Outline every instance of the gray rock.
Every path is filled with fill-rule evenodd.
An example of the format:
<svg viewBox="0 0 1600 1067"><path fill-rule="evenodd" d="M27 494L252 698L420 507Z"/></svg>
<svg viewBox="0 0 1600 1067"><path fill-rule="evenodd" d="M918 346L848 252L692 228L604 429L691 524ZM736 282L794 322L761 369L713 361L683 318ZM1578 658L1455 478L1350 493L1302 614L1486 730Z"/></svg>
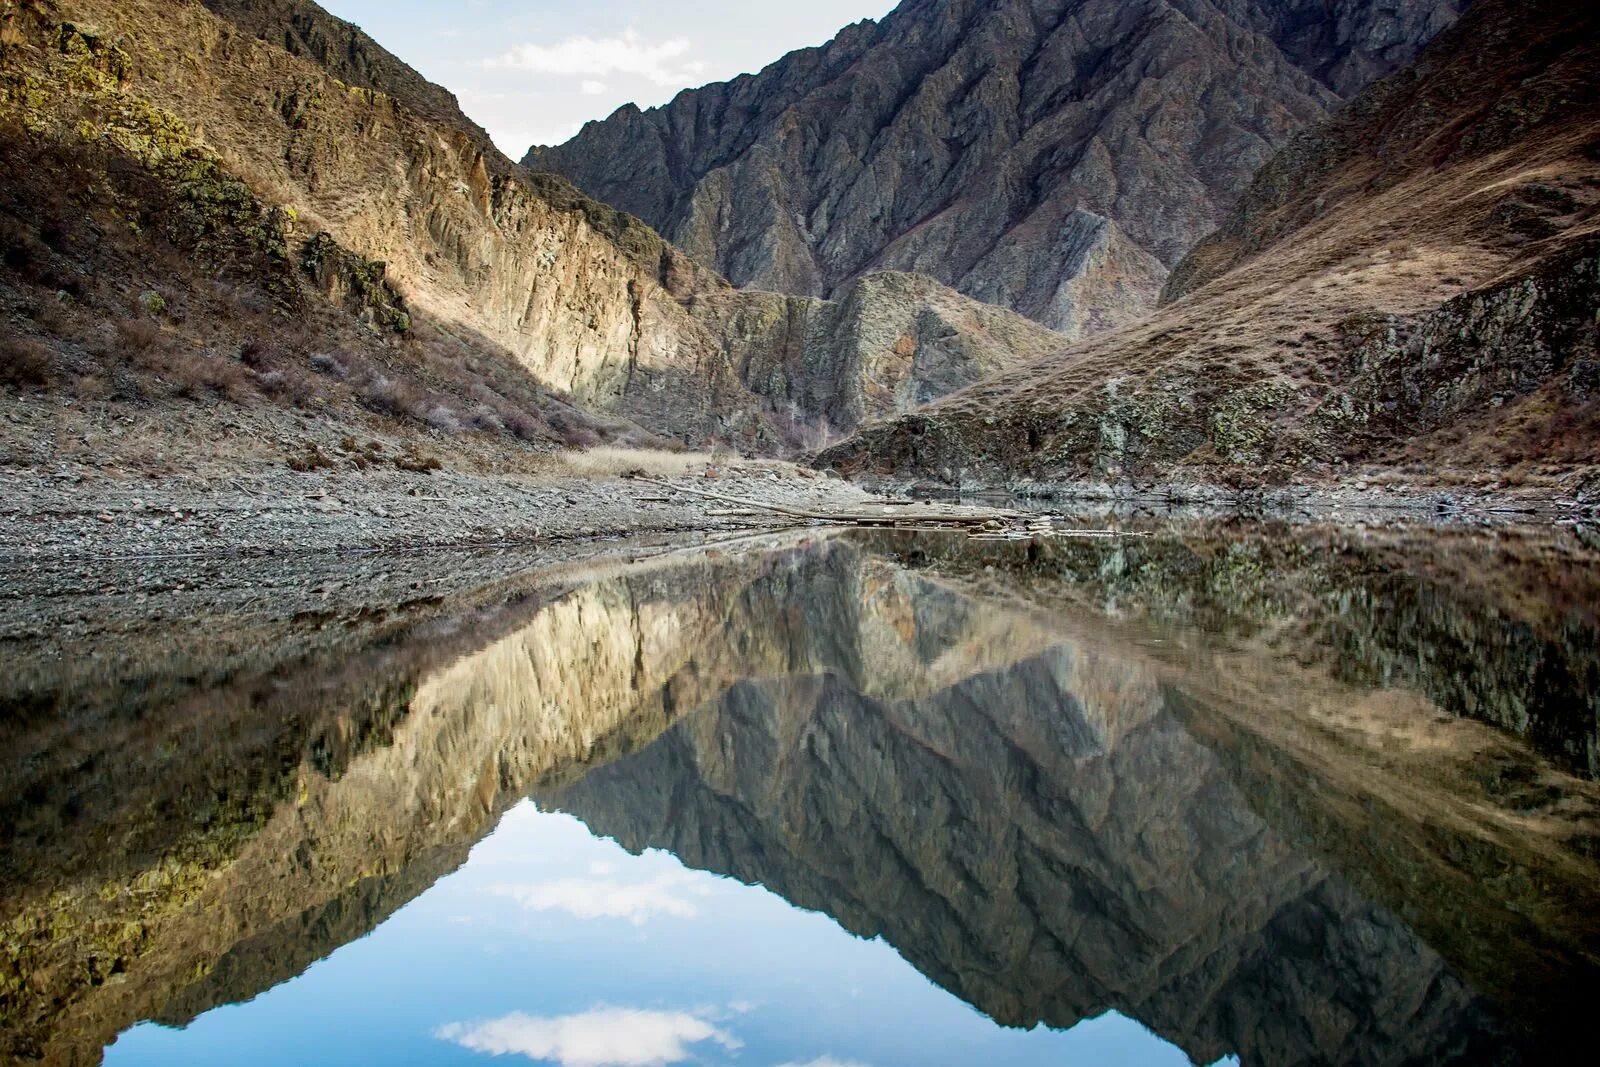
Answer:
<svg viewBox="0 0 1600 1067"><path fill-rule="evenodd" d="M744 287L828 297L869 269L927 273L968 295L1015 309L1069 335L1094 333L1137 317L1152 307L1168 268L1215 224L1275 148L1346 95L1406 61L1464 6L1457 0L1140 0L908 0L880 23L856 23L824 47L793 52L759 74L682 93L666 106L642 112L630 104L560 147L531 149L524 164L566 175L587 192L644 219L692 255Z"/></svg>

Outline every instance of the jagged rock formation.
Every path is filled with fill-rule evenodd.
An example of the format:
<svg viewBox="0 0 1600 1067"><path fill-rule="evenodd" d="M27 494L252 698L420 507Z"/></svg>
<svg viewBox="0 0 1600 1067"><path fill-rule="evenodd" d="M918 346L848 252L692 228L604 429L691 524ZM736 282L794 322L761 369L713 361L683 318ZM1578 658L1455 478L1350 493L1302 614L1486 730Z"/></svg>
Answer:
<svg viewBox="0 0 1600 1067"><path fill-rule="evenodd" d="M1179 265L1168 286L1169 304L1145 322L988 381L911 415L876 426L824 458L842 469L990 484L1082 479L1313 480L1356 460L1436 471L1455 467L1489 478L1520 464L1556 461L1567 472L1600 462L1600 415L1595 388L1596 235L1600 230L1600 35L1593 6L1568 0L1483 0L1428 48L1416 65L1367 91L1337 118L1291 142L1261 173L1226 224Z"/></svg>
<svg viewBox="0 0 1600 1067"><path fill-rule="evenodd" d="M554 176L531 176L501 155L444 91L428 83L357 30L300 0L183 0L179 3L30 0L6 11L0 110L8 162L103 174L62 204L11 204L14 226L1 233L8 263L39 257L90 278L103 273L132 306L135 294L175 287L206 293L218 268L269 293L283 312L302 319L304 302L319 292L380 331L405 335L415 318L466 345L461 361L506 363L589 412L632 419L661 434L695 443L716 438L771 452L821 432L823 420L839 430L976 378L1021 356L1054 348L1054 336L1025 322L997 325L1000 315L915 278L871 283L883 321L862 321L859 304L835 311L802 300L751 337L727 327L745 322L725 281L696 265L637 220L590 200ZM64 240L81 215L109 222ZM756 296L750 315L767 316L773 301ZM825 392L829 411L805 407L811 395ZM39 340L59 343L42 313ZM932 318L939 328L890 328ZM857 372L885 374L888 380L850 380ZM119 225L130 213L151 227Z"/></svg>
<svg viewBox="0 0 1600 1067"><path fill-rule="evenodd" d="M682 248L742 286L827 297L868 269L924 272L978 299L1010 307L1069 335L1083 336L1128 323L1151 308L1167 269L1219 221L1255 171L1294 130L1321 117L1338 99L1404 63L1465 6L1456 0L1269 3L1262 0L908 0L880 23L857 23L825 46L792 53L759 74L680 93L669 105L643 112L629 105L558 148L533 148L523 163L565 175L590 194L645 219Z"/></svg>

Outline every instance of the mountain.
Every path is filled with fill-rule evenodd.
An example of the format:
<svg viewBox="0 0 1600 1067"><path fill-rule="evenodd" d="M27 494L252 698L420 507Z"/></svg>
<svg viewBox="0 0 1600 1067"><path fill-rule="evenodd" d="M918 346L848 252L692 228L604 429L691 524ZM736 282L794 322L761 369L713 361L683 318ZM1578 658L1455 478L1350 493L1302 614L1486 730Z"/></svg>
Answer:
<svg viewBox="0 0 1600 1067"><path fill-rule="evenodd" d="M1593 6L1568 0L1479 0L1410 67L1368 90L1335 117L1297 137L1264 167L1230 216L1174 270L1162 309L1142 323L1081 344L875 427L822 457L842 470L970 484L1042 485L1085 479L1148 483L1311 481L1336 476L1354 463L1443 479L1537 481L1572 487L1600 458L1600 378L1596 378L1596 317L1600 301L1600 22Z"/></svg>
<svg viewBox="0 0 1600 1067"><path fill-rule="evenodd" d="M531 175L500 154L453 100L353 27L300 0L133 0L28 0L0 14L0 154L12 179L0 194L0 372L9 392L163 409L199 434L262 413L270 436L299 434L302 413L339 421L352 436L404 432L436 449L505 455L619 435L725 442L768 453L819 440L1060 346L1061 339L1037 325L904 274L865 279L838 304L740 295L636 220L589 199L558 178Z"/></svg>
<svg viewBox="0 0 1600 1067"><path fill-rule="evenodd" d="M531 149L524 164L568 176L587 193L642 218L698 260L742 286L827 297L866 271L889 269L926 273L977 299L1012 308L1072 336L1090 335L1138 318L1153 305L1168 269L1220 220L1255 172L1294 131L1325 116L1341 98L1404 63L1466 5L1458 0L907 0L882 21L851 25L826 46L791 53L758 74L681 93L666 106L643 112L630 104L558 147Z"/></svg>

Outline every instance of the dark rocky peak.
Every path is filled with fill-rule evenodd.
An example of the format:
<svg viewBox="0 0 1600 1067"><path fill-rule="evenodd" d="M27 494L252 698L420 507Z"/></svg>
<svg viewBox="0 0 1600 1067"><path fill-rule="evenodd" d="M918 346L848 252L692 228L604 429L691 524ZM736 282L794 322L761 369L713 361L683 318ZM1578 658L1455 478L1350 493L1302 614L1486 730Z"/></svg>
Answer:
<svg viewBox="0 0 1600 1067"><path fill-rule="evenodd" d="M624 111L586 127L565 146L532 149L524 163L567 175L588 193L637 215L738 285L826 297L867 269L923 272L978 299L1007 306L1067 333L1093 333L1140 316L1150 307L1168 268L1217 223L1259 165L1298 128L1323 117L1340 98L1405 62L1463 6L1455 0L1266 3L1262 0L908 0L880 23L853 26L827 45L792 53L758 74L683 92L662 108Z"/></svg>

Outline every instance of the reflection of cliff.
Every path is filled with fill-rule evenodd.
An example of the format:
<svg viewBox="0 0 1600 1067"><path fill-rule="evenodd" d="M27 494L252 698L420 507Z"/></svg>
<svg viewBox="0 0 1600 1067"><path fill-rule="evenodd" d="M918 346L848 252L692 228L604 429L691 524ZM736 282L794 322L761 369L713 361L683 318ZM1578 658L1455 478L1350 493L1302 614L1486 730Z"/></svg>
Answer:
<svg viewBox="0 0 1600 1067"><path fill-rule="evenodd" d="M1227 568L1150 545L939 548L926 539L900 564L848 543L618 568L585 583L567 572L493 614L474 608L460 627L437 615L411 635L377 634L366 649L149 704L120 731L73 733L70 717L29 727L43 748L0 761L15 821L0 870L0 1053L91 1063L110 1036L143 1017L180 1023L216 1005L250 998L374 927L459 862L508 805L531 791L560 800L631 845L666 844L692 863L758 880L862 933L882 933L929 976L1003 1022L1067 1024L1115 1005L1207 1060L1237 1049L1266 1061L1400 1062L1499 1049L1483 961L1504 945L1525 1002L1594 973L1577 956L1593 945L1582 885L1562 835L1592 809L1580 789L1530 807L1529 790L1565 781L1525 750L1470 722L1432 722L1428 704L1369 699L1302 655L1315 641L1281 620L1324 618L1291 606L1299 574L1261 544L1231 549L1220 539L1213 553ZM1365 747L1336 716L1349 704L1371 731L1420 715L1433 745L1414 759L1389 756L1392 730ZM1486 752L1533 776L1492 796L1457 772ZM1184 640L1145 642L1151 617L1222 634L1222 653ZM1464 907L1462 884L1482 885L1484 901ZM962 585L1011 597L1003 609Z"/></svg>
<svg viewBox="0 0 1600 1067"><path fill-rule="evenodd" d="M509 805L537 785L554 786L650 741L678 717L751 675L778 676L870 663L880 691L911 694L961 677L994 655L1023 654L1047 640L1039 628L978 610L951 593L939 604L909 593L918 583L884 566L859 568L849 548L820 546L784 553L644 566L527 604L521 622L496 621L484 639L436 621L398 645L386 634L342 673L313 658L305 673L241 679L234 688L193 693L141 710L138 729L87 732L62 751L64 730L34 730L41 751L8 766L17 821L0 874L0 919L8 933L0 991L5 1051L62 1063L91 1062L116 1031L144 1017L181 1021L216 1004L249 998L373 927L457 863ZM195 726L204 710L213 711L207 730Z"/></svg>
<svg viewBox="0 0 1600 1067"><path fill-rule="evenodd" d="M824 911L861 936L882 936L934 980L1005 1024L1066 1027L1113 1007L1139 1019L1204 1063L1238 1050L1248 1062L1404 1063L1483 1054L1498 1045L1487 1010L1392 913L1362 902L1345 883L1294 850L1245 806L1220 763L1169 714L1154 673L1118 656L1066 643L918 699L875 700L845 673L743 684L679 724L644 752L596 771L547 799L632 848L666 847L690 864L765 884L800 905Z"/></svg>
<svg viewBox="0 0 1600 1067"><path fill-rule="evenodd" d="M344 648L346 671L313 656L301 673L278 671L142 708L134 720L76 733L68 716L35 724L25 737L37 750L9 752L3 771L10 786L5 861L0 868L0 926L7 934L0 962L0 1053L60 1063L93 1062L116 1031L145 1016L178 1017L218 1001L251 996L374 925L460 859L531 784L560 778L607 748L662 729L674 711L663 686L724 623L742 588L761 578L767 563L757 556L729 561L692 560L672 569L647 564L563 594L559 585L523 602L521 622L470 615L466 631L436 620L400 640L380 632L365 651Z"/></svg>
<svg viewBox="0 0 1600 1067"><path fill-rule="evenodd" d="M1586 1004L1600 983L1600 888L1592 843L1600 837L1600 789L1558 765L1585 762L1563 738L1594 738L1596 590L1592 556L1562 531L1498 533L1169 528L1146 540L1012 545L870 537L864 542L917 570L984 597L1003 596L1023 611L1138 654L1160 678L1169 714L1224 767L1242 803L1276 832L1336 871L1362 895L1395 913L1461 977L1552 1050L1585 1047ZM1515 737L1465 715L1514 729L1560 762L1556 765Z"/></svg>
<svg viewBox="0 0 1600 1067"><path fill-rule="evenodd" d="M1419 692L1453 714L1476 718L1524 737L1553 758L1591 776L1600 772L1600 557L1561 531L1363 531L1350 528L1240 531L1222 526L1172 530L1142 540L1074 540L1025 545L875 536L863 542L905 564L1014 595L1055 612L1064 605L1170 629L1203 630L1228 643L1250 643L1290 662L1324 662L1337 678L1360 686L1405 688Z"/></svg>

